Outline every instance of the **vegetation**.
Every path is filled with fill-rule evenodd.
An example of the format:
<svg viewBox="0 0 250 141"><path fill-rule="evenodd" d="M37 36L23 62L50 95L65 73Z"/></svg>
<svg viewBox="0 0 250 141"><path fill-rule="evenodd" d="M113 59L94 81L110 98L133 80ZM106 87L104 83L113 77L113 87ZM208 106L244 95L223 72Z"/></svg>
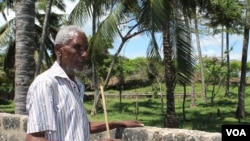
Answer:
<svg viewBox="0 0 250 141"><path fill-rule="evenodd" d="M241 123L247 119L246 112L248 105L244 103L247 101L246 93L248 93L246 80L249 69L247 65L247 58L249 34L249 27L248 14L249 0L242 1L232 0L202 0L198 1L194 0L183 1L173 0L160 0L156 1L152 0L136 1L132 0L120 1L102 1L80 0L69 15L59 20L61 16L50 11L51 6L57 6L60 10L64 11L64 5L62 0L45 2L41 0L37 1L28 1L22 0L16 1L8 0L4 0L0 2L1 13L6 17L5 9L11 8L15 8L16 15L15 20L7 21L0 29L0 45L4 47L7 43L7 54L1 63L1 95L6 95L6 93L15 93L15 113L26 114L25 107L26 93L29 85L35 76L51 65L50 60L54 60L53 55L53 41L55 34L59 27L65 24L77 24L82 26L87 20L92 19L92 33L89 43L90 69L81 74L82 81L86 83L89 89L95 92L95 98L92 111L97 114L96 109L99 94L98 85L105 83L104 86L114 91L119 90L120 97L124 90L132 90L134 92L142 92L141 87L150 86L145 88L146 92L153 92L155 97L158 93L164 94L164 98L160 99L159 104L161 108L160 113L156 114L160 125L166 127L186 127L181 123L191 122L196 120L204 110L205 114L205 118L209 118L215 111L220 118L228 105L222 102L228 101L232 105L237 103L235 115ZM226 51L223 50L224 45L221 46L222 50L221 59L215 58L204 58L200 52L199 37L202 31L200 27L213 28L213 34L226 33ZM135 36L143 33L148 35L151 39L147 53L147 59L143 58L132 60L120 56L119 54L125 43ZM238 63L231 63L229 52L233 50L229 48L229 34L242 34L244 37L242 51L242 60ZM114 55L108 54L108 49L112 48L116 38L119 37L122 41ZM199 62L196 65L196 58L191 37L195 32L196 36ZM145 113L144 116L136 115L136 118L149 118L148 114L154 114L141 107L140 111L136 110L135 113ZM147 99L140 102L142 106L158 104L157 99ZM114 103L113 107L126 108L126 100L119 99L119 102L125 102L125 105L118 106ZM160 34L162 38L162 44L155 39L156 34ZM183 101L174 98L179 93L183 94ZM45 14L39 14L39 5L41 6ZM191 109L185 106L189 104L197 108ZM3 97L3 102L9 103L8 98ZM33 54L37 52L39 59L35 61L36 56ZM153 107L149 107L150 111L157 112ZM40 22L38 27L35 22L35 19ZM196 86L201 80L202 86ZM230 83L238 87L229 87ZM185 99L188 91L191 95ZM34 68L37 68L37 74L35 74ZM7 61L6 57L10 59L12 54L12 59ZM194 66L201 69L194 70ZM226 117L231 117L231 114L227 114ZM191 110L198 110L192 113ZM222 57L224 53L227 57ZM200 94L195 97L195 93ZM211 119L216 119L213 115ZM154 119L151 124L147 124L152 126ZM226 105L221 107L217 105ZM183 122L180 117L183 116ZM164 104L161 102L165 99ZM192 31L194 27L196 31ZM114 82L111 86L110 82Z"/></svg>
<svg viewBox="0 0 250 141"><path fill-rule="evenodd" d="M183 92L182 87L178 85L176 88L175 93L176 96L175 103L177 117L179 120L179 127L185 129L199 130L211 132L221 132L221 124L239 124L237 119L235 116L235 109L237 106L237 87L230 87L230 97L224 97L225 86L222 88L219 93L215 98L213 107L209 101L208 104L203 104L201 96L201 84L199 84L195 87L197 91L196 108L190 108L190 97L187 98L186 106L186 115L187 121L183 120L182 105L182 96L177 96ZM165 113L164 112L166 107L164 103L163 110L161 106L161 101L159 97L157 98L152 97L150 98L142 98L138 97L138 101L134 98L130 99L127 98L123 98L121 104L118 97L112 98L106 97L106 103L108 116L108 120L113 121L123 119L136 119L136 118L147 126L163 127L162 123L164 118ZM93 116L90 115L91 107L92 109L93 100L86 100L85 105L87 110L91 121L105 121L104 118L103 110L99 109L97 115ZM0 100L0 109L5 112L14 113L14 106L12 100L6 101ZM134 89L128 90L123 92L123 94L132 94L149 92L153 87L145 87L143 88ZM250 109L250 99L248 96L246 99L246 110L249 111ZM105 95L110 93L118 95L118 91L111 90L105 91ZM250 117L245 118L241 124L249 124ZM138 115L136 115L136 102L138 102L139 110ZM245 93L250 94L250 88L247 88ZM209 89L208 94L210 98L211 92ZM190 91L190 87L187 87L188 91ZM162 88L165 89L165 87Z"/></svg>

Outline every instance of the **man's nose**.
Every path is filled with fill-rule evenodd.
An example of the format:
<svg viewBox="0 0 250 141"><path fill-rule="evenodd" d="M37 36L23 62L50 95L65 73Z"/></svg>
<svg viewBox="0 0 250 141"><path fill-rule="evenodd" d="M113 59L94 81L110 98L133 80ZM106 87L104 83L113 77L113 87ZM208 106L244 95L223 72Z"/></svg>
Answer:
<svg viewBox="0 0 250 141"><path fill-rule="evenodd" d="M89 56L88 55L87 51L83 51L81 55L81 56L85 57Z"/></svg>

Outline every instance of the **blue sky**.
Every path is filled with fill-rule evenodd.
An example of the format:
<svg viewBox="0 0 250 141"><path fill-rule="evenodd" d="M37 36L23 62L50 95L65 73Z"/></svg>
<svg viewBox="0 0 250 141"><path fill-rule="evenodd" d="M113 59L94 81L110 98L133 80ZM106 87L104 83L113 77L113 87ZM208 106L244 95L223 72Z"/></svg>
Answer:
<svg viewBox="0 0 250 141"><path fill-rule="evenodd" d="M136 37L131 39L124 45L123 49L120 53L120 55L125 56L129 58L144 57L146 56L146 52L149 42L149 38L145 35L137 35ZM214 35L213 37L210 33L210 35L206 34L208 35L200 35L200 42L202 53L203 56L216 57L221 57L221 38L222 38L221 34ZM233 48L231 52L230 53L230 59L242 60L241 59L242 50L243 36L241 35L230 35L230 39L229 46ZM91 23L89 22L88 24L87 22L83 28L87 35L91 35L92 32L90 26L91 28ZM69 13L77 2L73 3L69 1L65 1L67 6L68 6L67 11L67 13ZM120 41L121 40L117 39L114 44L114 49L110 50L110 53L115 53L119 46ZM194 35L192 41L195 50L197 55L197 53L196 40ZM161 42L161 37L159 37L158 41ZM224 51L225 49L225 40L224 41ZM249 56L247 60L250 60ZM248 51L249 55L250 51ZM225 58L225 53L224 56ZM224 37L225 38L225 34Z"/></svg>
<svg viewBox="0 0 250 141"><path fill-rule="evenodd" d="M136 37L131 39L124 45L123 49L120 53L120 55L125 56L132 59L138 57L144 57L146 56L146 52L149 42L149 38L145 35L137 35ZM213 35L200 35L200 41L203 56L218 57L222 56L221 55L221 34L220 34L212 36ZM230 35L230 41L229 46L234 48L233 49L230 53L230 59L232 59L241 60L243 37L242 35ZM91 35L92 32L90 26L91 28L91 22L87 22L84 26L83 29L86 33L87 35ZM73 3L69 1L65 0L65 2L67 6L66 13L70 13L77 1ZM117 39L114 44L114 49L110 50L110 53L114 54L119 46L120 41L121 40ZM195 50L196 52L196 40L194 35L192 41ZM11 18L15 15L11 12L8 13L10 13L9 18ZM0 24L4 22L1 16L0 19ZM158 38L159 42L161 42L162 41L160 37ZM249 56L247 60L250 60ZM224 47L225 45L225 40L224 42ZM248 50L248 54L250 53ZM225 39L225 34L224 37Z"/></svg>

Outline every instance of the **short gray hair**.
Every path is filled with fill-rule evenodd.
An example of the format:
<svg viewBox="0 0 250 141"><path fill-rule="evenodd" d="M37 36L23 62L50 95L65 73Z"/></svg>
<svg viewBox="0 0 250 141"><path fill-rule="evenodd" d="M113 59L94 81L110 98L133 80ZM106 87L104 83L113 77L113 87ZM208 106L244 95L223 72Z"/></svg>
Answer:
<svg viewBox="0 0 250 141"><path fill-rule="evenodd" d="M83 32L82 29L77 26L73 25L66 25L68 26L63 26L58 32L55 39L55 45L58 44L66 44L72 36L72 32L77 32L75 31L79 32Z"/></svg>

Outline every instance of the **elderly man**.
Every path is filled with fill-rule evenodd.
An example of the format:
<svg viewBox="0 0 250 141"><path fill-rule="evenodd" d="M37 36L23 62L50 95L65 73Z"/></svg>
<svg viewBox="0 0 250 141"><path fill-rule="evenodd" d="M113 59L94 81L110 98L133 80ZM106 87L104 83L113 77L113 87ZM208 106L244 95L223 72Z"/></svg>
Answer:
<svg viewBox="0 0 250 141"><path fill-rule="evenodd" d="M26 141L44 141L48 140L53 141L89 141L89 137L90 133L94 133L101 132L106 130L105 122L89 122L86 111L83 104L84 92L84 85L76 78L76 74L81 71L86 63L87 57L88 42L85 34L79 27L72 25L64 26L57 34L55 41L55 47L54 49L57 59L54 63L51 68L36 77L32 84L30 85L27 97L27 102L28 120ZM119 127L140 127L144 125L136 121L127 121L109 122L109 128L112 129ZM104 139L107 140L116 140L114 139Z"/></svg>

